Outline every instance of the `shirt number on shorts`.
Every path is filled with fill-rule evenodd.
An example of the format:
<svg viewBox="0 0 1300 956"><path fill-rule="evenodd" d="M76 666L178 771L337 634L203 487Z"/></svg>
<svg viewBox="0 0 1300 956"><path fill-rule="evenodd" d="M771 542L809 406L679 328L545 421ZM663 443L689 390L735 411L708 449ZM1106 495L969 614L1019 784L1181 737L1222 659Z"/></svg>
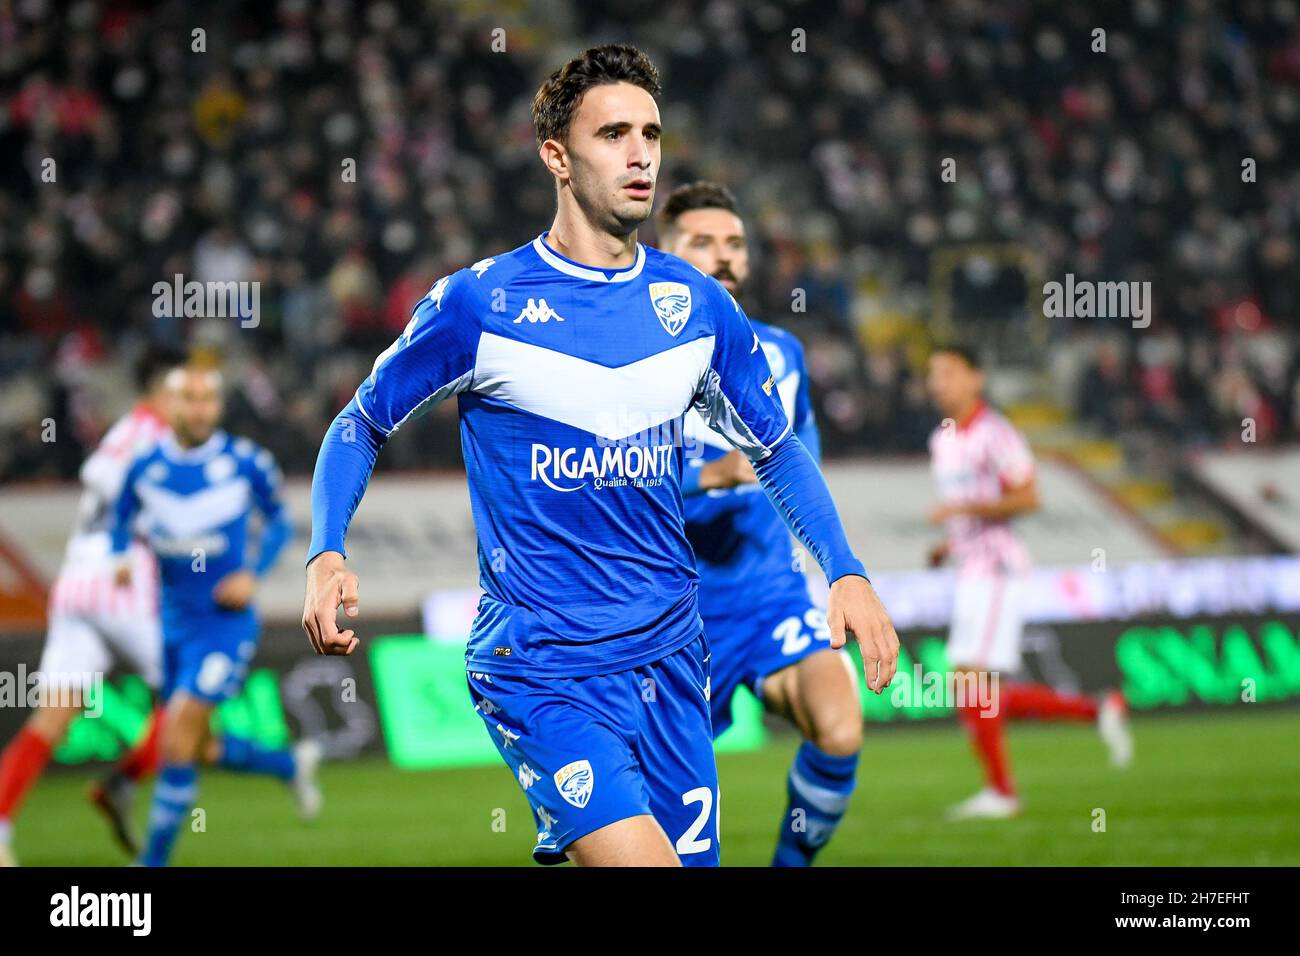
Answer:
<svg viewBox="0 0 1300 956"><path fill-rule="evenodd" d="M791 656L800 653L808 647L814 638L824 641L829 641L830 633L825 613L818 609L812 608L804 613L802 620L796 616L786 618L773 630L772 639L782 641L782 655ZM803 630L805 625L814 632L810 635Z"/></svg>
<svg viewBox="0 0 1300 956"><path fill-rule="evenodd" d="M688 806L697 802L702 804L699 816L676 842L675 848L678 855L686 855L708 851L713 843L710 838L699 839L700 834L704 829L713 806L713 793L709 787L699 787L682 794L682 804Z"/></svg>

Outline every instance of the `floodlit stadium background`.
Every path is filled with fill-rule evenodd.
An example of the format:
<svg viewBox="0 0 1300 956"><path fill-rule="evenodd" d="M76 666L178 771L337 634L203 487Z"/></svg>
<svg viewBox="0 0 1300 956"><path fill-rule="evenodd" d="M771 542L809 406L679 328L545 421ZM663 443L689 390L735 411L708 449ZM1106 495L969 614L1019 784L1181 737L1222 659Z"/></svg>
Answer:
<svg viewBox="0 0 1300 956"><path fill-rule="evenodd" d="M129 365L150 340L184 344L227 370L230 428L272 448L288 474L297 541L261 593L268 624L258 671L220 719L269 741L319 734L329 749L326 820L308 837L261 783L217 781L209 792L237 821L183 845L178 862L525 863L530 842L525 805L469 707L460 661L478 573L452 403L409 425L386 448L349 543L362 586L366 652L350 659L314 659L299 630L310 474L323 430L436 277L534 237L551 223L553 188L537 160L528 106L544 74L589 44L620 39L645 48L664 75L665 168L657 192L700 177L725 182L740 197L756 261L746 311L795 332L806 344L829 479L850 531L905 639L896 695L863 704L870 723L857 809L825 859L842 863L1300 863L1300 836L1288 814L1300 776L1295 703L1300 694L1300 369L1300 17L1293 2L1138 2L1085 9L1031 2L578 3L46 3L0 3L0 672L36 665L47 595L75 509L77 466L129 400ZM1106 773L1099 746L1081 728L1031 728L1012 735L1031 811L1022 820L954 833L938 821L943 803L971 788L975 774L947 711L924 700L924 674L941 669L951 573L925 570L931 488L923 447L939 416L926 404L921 371L930 344L953 335L978 344L990 368L991 396L1028 435L1040 458L1044 510L1021 525L1039 566L1029 636L1031 671L1062 687L1124 687L1137 714L1138 762L1125 778ZM728 862L763 862L791 740L746 702L721 758ZM86 771L73 769L44 781L26 807L19 848L31 863L117 861L78 795ZM103 719L81 721L57 758L71 766L112 758L140 730L149 705L138 680L114 674ZM154 285L175 277L259 283L257 322L156 314ZM1150 283L1148 316L1054 315L1050 283ZM900 822L897 837L859 852L852 834L871 828L868 805ZM27 711L1 706L0 741L14 733ZM1089 828L1097 806L1115 819L1109 840ZM500 834L490 824L498 806L519 821Z"/></svg>

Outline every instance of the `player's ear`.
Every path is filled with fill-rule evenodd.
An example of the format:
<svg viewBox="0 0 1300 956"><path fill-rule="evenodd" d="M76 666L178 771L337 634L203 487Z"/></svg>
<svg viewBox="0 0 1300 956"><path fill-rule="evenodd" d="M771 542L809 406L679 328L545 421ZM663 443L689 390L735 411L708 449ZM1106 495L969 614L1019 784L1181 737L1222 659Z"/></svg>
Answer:
<svg viewBox="0 0 1300 956"><path fill-rule="evenodd" d="M548 139L539 146L539 156L546 167L559 181L567 181L569 174L569 162L567 152L563 144L554 139Z"/></svg>

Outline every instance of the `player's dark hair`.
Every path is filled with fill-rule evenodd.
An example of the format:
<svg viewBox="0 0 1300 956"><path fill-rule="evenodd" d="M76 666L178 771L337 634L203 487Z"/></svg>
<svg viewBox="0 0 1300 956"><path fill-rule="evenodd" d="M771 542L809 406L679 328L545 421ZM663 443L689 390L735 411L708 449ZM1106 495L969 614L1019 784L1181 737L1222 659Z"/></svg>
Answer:
<svg viewBox="0 0 1300 956"><path fill-rule="evenodd" d="M187 355L183 350L169 345L157 344L150 344L136 361L134 371L134 380L137 391L142 394L151 391L162 377L175 368L184 365L187 361Z"/></svg>
<svg viewBox="0 0 1300 956"><path fill-rule="evenodd" d="M657 99L662 93L658 71L647 55L635 47L627 44L606 44L588 49L551 74L538 90L531 105L538 146L549 139L564 141L575 113L585 93L594 86L624 82L638 86Z"/></svg>
<svg viewBox="0 0 1300 956"><path fill-rule="evenodd" d="M951 355L961 359L971 370L980 371L982 367L978 352L972 347L963 343L950 343L937 344L932 351L932 355L943 354Z"/></svg>
<svg viewBox="0 0 1300 956"><path fill-rule="evenodd" d="M679 217L690 210L713 208L723 209L739 216L738 205L734 195L725 185L707 181L697 181L678 186L671 192L658 213L658 223L661 233L669 233L674 227Z"/></svg>

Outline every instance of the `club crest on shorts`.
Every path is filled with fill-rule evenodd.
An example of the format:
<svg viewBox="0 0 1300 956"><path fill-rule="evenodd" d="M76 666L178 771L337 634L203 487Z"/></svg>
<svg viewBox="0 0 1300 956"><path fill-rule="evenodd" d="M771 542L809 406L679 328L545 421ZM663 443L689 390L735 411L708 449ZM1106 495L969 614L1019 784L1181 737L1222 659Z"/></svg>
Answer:
<svg viewBox="0 0 1300 956"><path fill-rule="evenodd" d="M677 336L688 320L691 310L691 290L686 284L677 282L653 282L648 284L648 291L657 315L665 330L672 336Z"/></svg>
<svg viewBox="0 0 1300 956"><path fill-rule="evenodd" d="M594 785L594 772L588 760L583 759L569 763L554 773L553 778L559 792L565 801L580 809L586 806L590 798Z"/></svg>

